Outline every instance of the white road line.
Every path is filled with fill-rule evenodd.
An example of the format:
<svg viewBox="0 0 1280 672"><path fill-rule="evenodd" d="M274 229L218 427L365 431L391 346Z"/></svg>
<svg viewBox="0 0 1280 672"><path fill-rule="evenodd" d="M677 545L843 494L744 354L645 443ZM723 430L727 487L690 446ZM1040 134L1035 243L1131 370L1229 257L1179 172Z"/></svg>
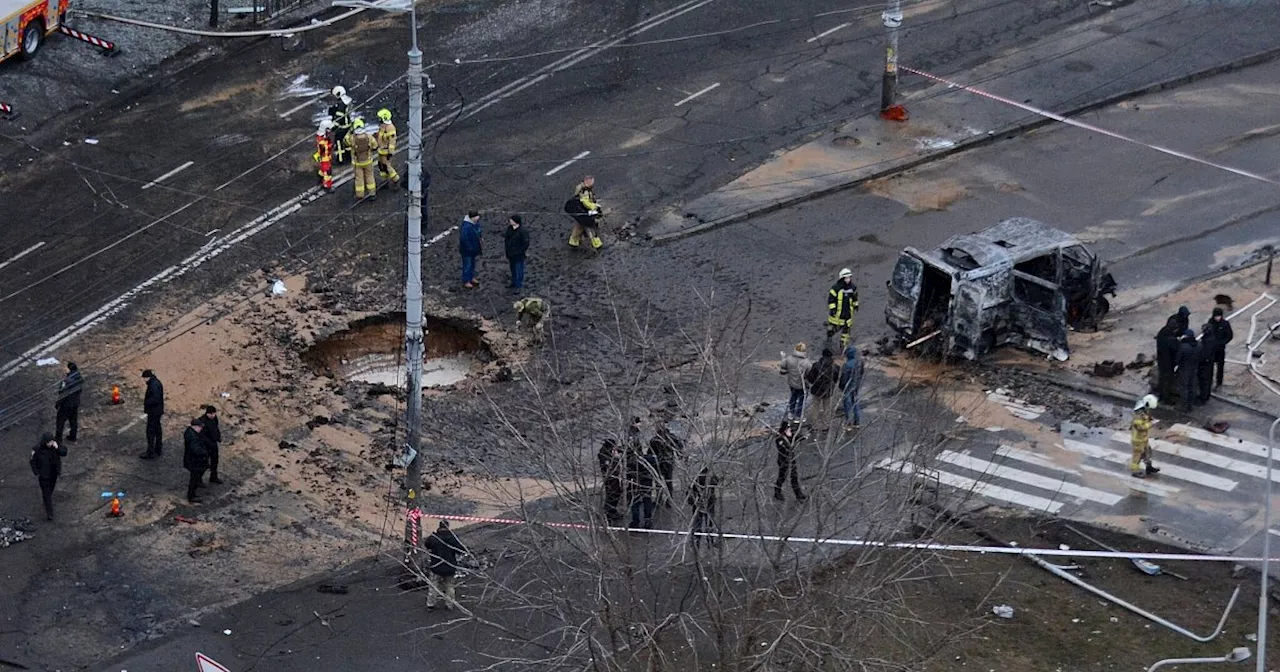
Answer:
<svg viewBox="0 0 1280 672"><path fill-rule="evenodd" d="M141 189L145 190L155 186L160 182L168 178L173 176L191 166L195 162L189 161L184 164L156 178L152 181L144 185Z"/></svg>
<svg viewBox="0 0 1280 672"><path fill-rule="evenodd" d="M1113 493L1107 492L1030 472L998 464L968 455L944 449L937 457L940 461L983 474L989 477L999 478L1013 481L1051 492L1058 493L1074 498L1098 503L1108 506L1113 506L1125 498Z"/></svg>
<svg viewBox="0 0 1280 672"><path fill-rule="evenodd" d="M184 274L280 221L317 199L324 193L319 186L314 186L224 236L213 240L185 259L131 289L0 367L0 381L8 378L40 357L67 343L123 309L151 287L171 280ZM481 97L477 102L488 101L464 114L463 118L472 116L486 107L516 94L552 74L568 68L626 40L710 3L715 0L689 0L682 4L653 16L622 32L620 36L606 42L602 40L540 69L533 80L524 77ZM95 256L205 199L201 197L136 231L90 256ZM351 181L352 175L349 171L340 176L335 175L334 188ZM455 117L447 116L434 121L427 131L451 122Z"/></svg>
<svg viewBox="0 0 1280 672"><path fill-rule="evenodd" d="M811 43L845 28L851 25L851 23L843 23L806 40L807 43Z"/></svg>
<svg viewBox="0 0 1280 672"><path fill-rule="evenodd" d="M118 434L122 434L137 424L137 423L146 418L146 414L144 414L137 417L133 420L119 429L116 433Z"/></svg>
<svg viewBox="0 0 1280 672"><path fill-rule="evenodd" d="M545 174L547 176L551 176L566 168L575 162L584 158L590 155L591 151L583 151L574 157L555 167Z"/></svg>
<svg viewBox="0 0 1280 672"><path fill-rule="evenodd" d="M1200 428L1183 424L1174 424L1168 431L1199 441L1242 452L1266 460L1268 452L1267 446L1224 435L1215 434Z"/></svg>
<svg viewBox="0 0 1280 672"><path fill-rule="evenodd" d="M705 88L689 95L685 98L674 104L675 107L678 107L693 100L698 97L720 86L719 81Z"/></svg>
<svg viewBox="0 0 1280 672"><path fill-rule="evenodd" d="M1264 480L1266 479L1266 470L1265 466L1239 460L1185 445L1158 439L1150 439L1151 446L1155 450L1157 455L1161 453L1180 457L1211 465L1224 470ZM1272 482L1280 482L1280 470L1272 473ZM1123 434L1124 440L1128 440L1127 434Z"/></svg>
<svg viewBox="0 0 1280 672"><path fill-rule="evenodd" d="M1078 465L1078 471L1058 465L1048 458L1020 448L1002 445L995 451L998 456L1044 468L1072 474L1086 472L1103 476L1115 481L1119 481L1118 485L1126 489L1144 492L1157 496L1168 497L1180 491L1178 487L1159 484L1151 481L1133 478L1126 473L1122 473L1085 464Z"/></svg>
<svg viewBox="0 0 1280 672"><path fill-rule="evenodd" d="M1005 394L993 391L987 395L988 400L999 404L1003 406L1013 415L1021 419L1033 420L1044 414L1048 409L1043 406L1029 404L1024 401L1013 398Z"/></svg>
<svg viewBox="0 0 1280 672"><path fill-rule="evenodd" d="M1063 503L988 483L981 482L970 478L936 470L928 470L903 461L886 459L877 464L879 468L909 474L928 481L933 481L988 498L1012 503L1029 509L1056 514L1063 507Z"/></svg>
<svg viewBox="0 0 1280 672"><path fill-rule="evenodd" d="M0 269L2 269L40 248L46 244L44 241L42 241L18 253L9 259L1 263L0 264Z"/></svg>
<svg viewBox="0 0 1280 672"><path fill-rule="evenodd" d="M1236 481L1167 463L1158 463L1157 457L1157 466L1161 469L1160 476L1193 483L1226 492L1232 491L1239 485ZM1114 450L1071 439L1063 439L1063 447L1067 450L1113 463L1127 466L1131 457L1131 453Z"/></svg>

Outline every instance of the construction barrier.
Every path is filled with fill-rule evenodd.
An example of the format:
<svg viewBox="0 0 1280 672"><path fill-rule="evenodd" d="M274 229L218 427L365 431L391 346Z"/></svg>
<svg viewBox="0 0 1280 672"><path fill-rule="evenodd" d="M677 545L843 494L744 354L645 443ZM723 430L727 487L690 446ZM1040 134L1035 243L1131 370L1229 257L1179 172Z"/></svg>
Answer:
<svg viewBox="0 0 1280 672"><path fill-rule="evenodd" d="M104 50L106 56L115 56L119 51L115 43L75 30L64 25L60 25L58 29L61 33L90 44Z"/></svg>
<svg viewBox="0 0 1280 672"><path fill-rule="evenodd" d="M13 107L0 101L0 114L9 115L13 114Z"/></svg>

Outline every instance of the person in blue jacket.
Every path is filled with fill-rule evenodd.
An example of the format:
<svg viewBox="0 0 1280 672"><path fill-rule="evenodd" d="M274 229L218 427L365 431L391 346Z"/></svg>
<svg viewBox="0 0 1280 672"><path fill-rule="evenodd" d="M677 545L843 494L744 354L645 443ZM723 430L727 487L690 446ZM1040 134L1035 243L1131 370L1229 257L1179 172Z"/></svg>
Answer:
<svg viewBox="0 0 1280 672"><path fill-rule="evenodd" d="M480 283L475 279L476 263L482 252L482 229L479 221L480 213L472 209L463 219L460 225L459 250L462 264L461 277L463 286L469 289L477 287Z"/></svg>

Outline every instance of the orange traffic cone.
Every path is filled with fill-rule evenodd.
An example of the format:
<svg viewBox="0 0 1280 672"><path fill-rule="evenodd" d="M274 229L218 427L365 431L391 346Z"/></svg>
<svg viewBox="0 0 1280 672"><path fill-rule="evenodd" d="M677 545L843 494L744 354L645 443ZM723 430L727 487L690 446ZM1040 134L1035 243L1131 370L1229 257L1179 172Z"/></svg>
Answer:
<svg viewBox="0 0 1280 672"><path fill-rule="evenodd" d="M120 499L117 496L112 498L110 505L110 517L119 517L123 515Z"/></svg>
<svg viewBox="0 0 1280 672"><path fill-rule="evenodd" d="M121 393L119 387L113 384L111 392L111 402L114 406L122 403Z"/></svg>

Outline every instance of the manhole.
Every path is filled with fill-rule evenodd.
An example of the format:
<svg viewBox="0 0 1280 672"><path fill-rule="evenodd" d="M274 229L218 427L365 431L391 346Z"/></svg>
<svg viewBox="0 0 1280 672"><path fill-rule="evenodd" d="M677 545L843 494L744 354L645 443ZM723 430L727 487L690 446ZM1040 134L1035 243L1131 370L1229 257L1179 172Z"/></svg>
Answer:
<svg viewBox="0 0 1280 672"><path fill-rule="evenodd" d="M857 137L844 135L833 138L832 143L835 147L849 148L861 146L862 142Z"/></svg>
<svg viewBox="0 0 1280 672"><path fill-rule="evenodd" d="M346 329L321 340L303 353L301 358L316 373L351 381L403 387L405 375L404 350L404 313L392 313L359 320ZM487 349L477 328L456 320L427 316L428 331L424 356L423 388L452 385L465 379L476 369Z"/></svg>

